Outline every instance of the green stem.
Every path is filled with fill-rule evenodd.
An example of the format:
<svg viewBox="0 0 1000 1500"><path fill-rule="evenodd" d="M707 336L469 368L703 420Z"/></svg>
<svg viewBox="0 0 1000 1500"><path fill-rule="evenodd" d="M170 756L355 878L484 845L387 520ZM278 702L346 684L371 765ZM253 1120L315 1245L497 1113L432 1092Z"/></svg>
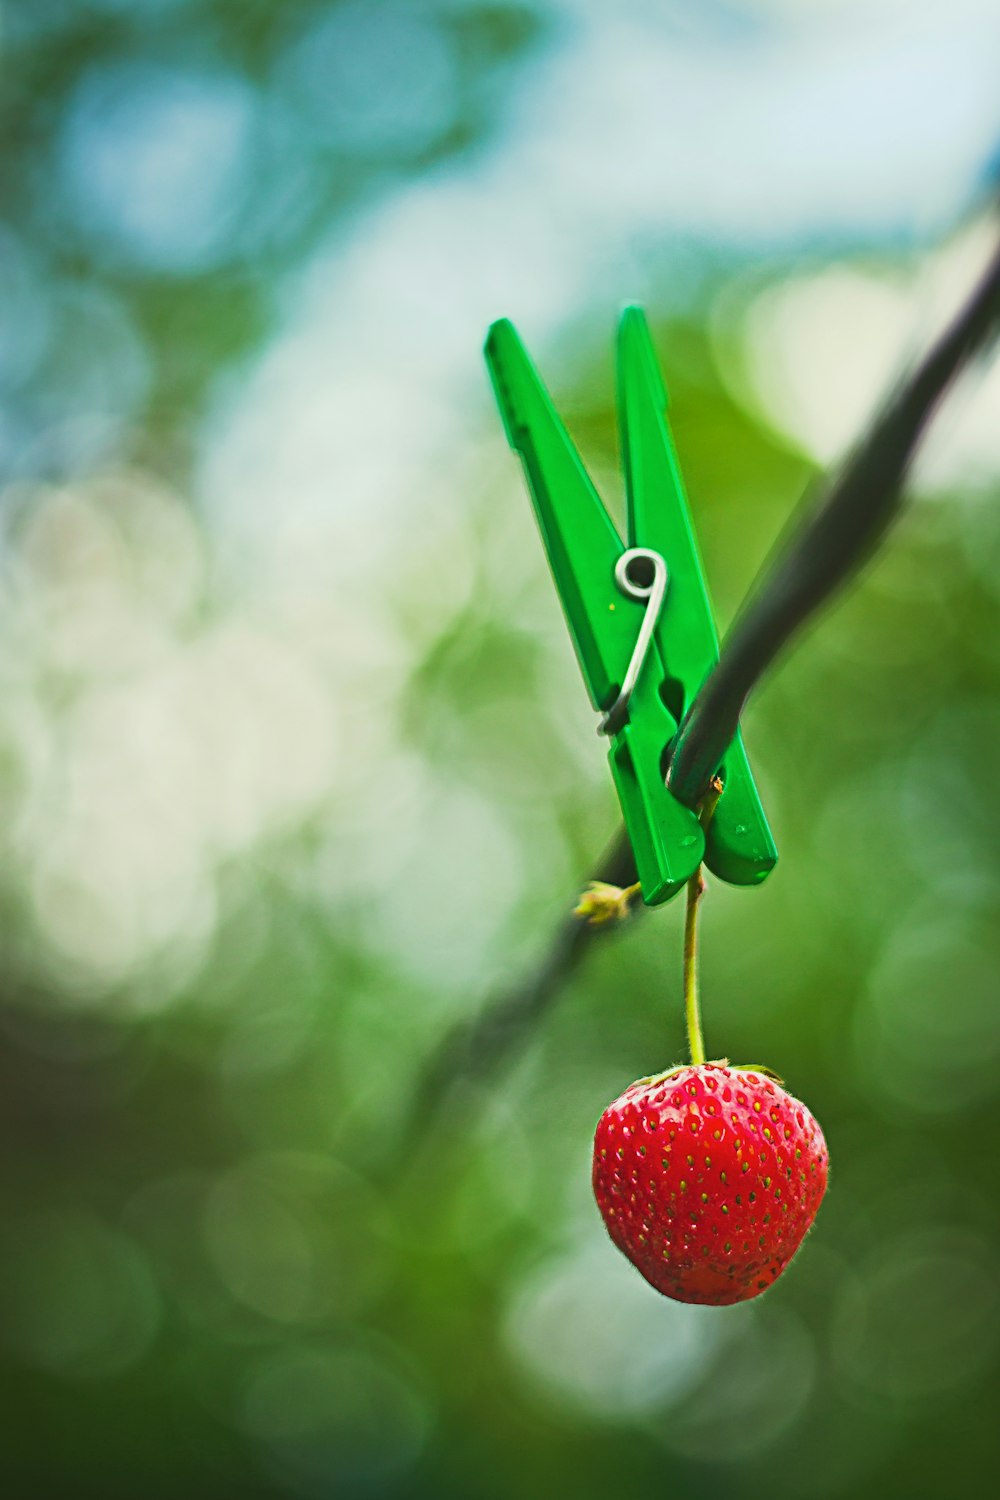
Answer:
<svg viewBox="0 0 1000 1500"><path fill-rule="evenodd" d="M700 1012L697 960L697 920L699 904L705 889L705 883L701 865L687 882L683 956L683 988L686 1026L691 1063L696 1066L704 1063L706 1057Z"/></svg>
<svg viewBox="0 0 1000 1500"><path fill-rule="evenodd" d="M703 866L699 865L687 882L683 954L683 992L688 1045L692 1065L697 1066L705 1062L706 1056L701 1020L698 972L698 914L700 903L706 888ZM700 820L703 828L707 829L722 791L721 783L715 780L700 806Z"/></svg>

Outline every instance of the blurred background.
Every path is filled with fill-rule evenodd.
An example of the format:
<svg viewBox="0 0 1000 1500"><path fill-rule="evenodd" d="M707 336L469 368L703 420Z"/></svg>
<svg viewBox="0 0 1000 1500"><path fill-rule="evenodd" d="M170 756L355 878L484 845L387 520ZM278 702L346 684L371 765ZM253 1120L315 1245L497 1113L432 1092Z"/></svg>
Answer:
<svg viewBox="0 0 1000 1500"><path fill-rule="evenodd" d="M889 546L752 702L746 737L782 855L773 879L754 893L712 886L703 924L708 1052L768 1063L815 1109L832 1147L832 1186L806 1250L773 1291L744 1309L689 1308L657 1297L609 1244L589 1192L589 1147L598 1114L631 1080L683 1057L678 904L605 941L510 1065L451 1099L442 1124L414 1140L409 1111L422 1066L446 1033L537 962L618 819L612 788L519 474L492 405L479 349L491 318L515 318L612 507L619 505L611 353L618 307L645 302L671 390L673 422L723 625L809 482L849 446L880 396L970 287L996 233L984 210L1000 152L1000 11L986 0L62 0L8 0L0 6L0 1383L0 1467L9 1495L282 1496L912 1496L948 1494L994 1471L1000 1308L996 1151L1000 946L1000 364L973 371L935 428Z"/></svg>

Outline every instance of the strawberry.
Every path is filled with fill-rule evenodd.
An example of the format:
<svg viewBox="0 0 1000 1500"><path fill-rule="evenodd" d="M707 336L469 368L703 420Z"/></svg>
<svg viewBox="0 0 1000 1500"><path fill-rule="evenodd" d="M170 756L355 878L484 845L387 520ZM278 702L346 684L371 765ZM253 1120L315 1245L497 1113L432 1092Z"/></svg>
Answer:
<svg viewBox="0 0 1000 1500"><path fill-rule="evenodd" d="M764 1073L714 1062L683 1067L634 1083L604 1111L596 1130L593 1166L594 1194L612 1240L657 1290L681 1302L726 1305L750 1299L768 1288L791 1260L814 1219L827 1185L828 1155L822 1131L809 1110Z"/></svg>

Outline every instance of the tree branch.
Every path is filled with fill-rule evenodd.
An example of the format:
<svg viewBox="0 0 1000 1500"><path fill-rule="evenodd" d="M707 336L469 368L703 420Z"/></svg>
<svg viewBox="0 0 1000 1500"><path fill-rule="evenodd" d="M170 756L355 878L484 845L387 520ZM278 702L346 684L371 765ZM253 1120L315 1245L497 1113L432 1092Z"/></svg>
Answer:
<svg viewBox="0 0 1000 1500"><path fill-rule="evenodd" d="M994 341L1000 328L1000 247L956 319L887 403L855 450L792 534L767 563L722 648L719 661L698 694L678 733L669 762L668 781L676 797L695 807L730 744L750 692L793 635L868 558L901 507L903 482L942 398L975 355ZM554 1003L591 948L610 928L571 914L559 926L543 959L531 973L486 1004L477 1016L454 1029L431 1056L419 1080L409 1121L411 1136L419 1136L454 1082L481 1078L515 1052ZM623 887L636 880L635 862L623 827L604 855L594 878Z"/></svg>
<svg viewBox="0 0 1000 1500"><path fill-rule="evenodd" d="M778 546L725 641L717 666L710 673L683 722L673 748L667 782L678 799L693 807L716 771L736 731L744 707L753 688L791 638L865 562L902 506L902 487L917 450L943 397L970 360L996 336L1000 325L1000 249L959 315L885 406L859 445L785 546Z"/></svg>
<svg viewBox="0 0 1000 1500"><path fill-rule="evenodd" d="M443 1094L455 1079L476 1080L512 1053L552 1005L593 945L611 930L621 930L621 924L596 925L571 912L560 924L536 969L491 1000L473 1020L461 1023L446 1036L425 1067L419 1081L410 1116L410 1129L419 1134L436 1112ZM635 864L630 842L623 826L600 860L594 879L618 886L629 886L636 880ZM639 907L627 919L631 922L643 908Z"/></svg>

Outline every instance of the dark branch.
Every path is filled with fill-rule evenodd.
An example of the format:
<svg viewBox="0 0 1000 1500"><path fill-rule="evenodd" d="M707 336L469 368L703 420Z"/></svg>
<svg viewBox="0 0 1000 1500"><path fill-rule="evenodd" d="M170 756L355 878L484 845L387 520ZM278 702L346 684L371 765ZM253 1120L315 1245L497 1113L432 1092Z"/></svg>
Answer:
<svg viewBox="0 0 1000 1500"><path fill-rule="evenodd" d="M594 942L614 928L591 924L584 918L571 913L562 921L537 968L506 991L495 997L471 1023L462 1023L445 1038L423 1071L411 1115L411 1127L418 1133L436 1111L443 1092L456 1077L474 1081L515 1049L518 1043L551 1006ZM625 888L635 882L636 872L630 843L623 827L600 861L594 879Z"/></svg>
<svg viewBox="0 0 1000 1500"><path fill-rule="evenodd" d="M718 663L705 682L682 725L672 752L668 782L678 799L694 807L723 758L752 689L794 634L867 559L902 505L902 487L915 454L940 401L971 358L996 336L1000 323L1000 249L960 315L886 405L867 434L790 541L771 559L727 638Z"/></svg>
<svg viewBox="0 0 1000 1500"><path fill-rule="evenodd" d="M674 794L694 807L731 741L750 691L792 636L867 559L900 507L902 484L937 406L958 375L1000 331L1000 248L960 315L886 405L848 461L790 539L767 566L724 645L718 663L705 682L681 728L672 755L669 777ZM552 1005L593 944L609 929L572 914L560 925L544 958L532 973L487 1004L479 1015L447 1036L427 1064L419 1083L410 1120L410 1139L418 1138L453 1082L481 1077L515 1051ZM625 831L621 828L594 878L627 887L636 880L635 864Z"/></svg>

